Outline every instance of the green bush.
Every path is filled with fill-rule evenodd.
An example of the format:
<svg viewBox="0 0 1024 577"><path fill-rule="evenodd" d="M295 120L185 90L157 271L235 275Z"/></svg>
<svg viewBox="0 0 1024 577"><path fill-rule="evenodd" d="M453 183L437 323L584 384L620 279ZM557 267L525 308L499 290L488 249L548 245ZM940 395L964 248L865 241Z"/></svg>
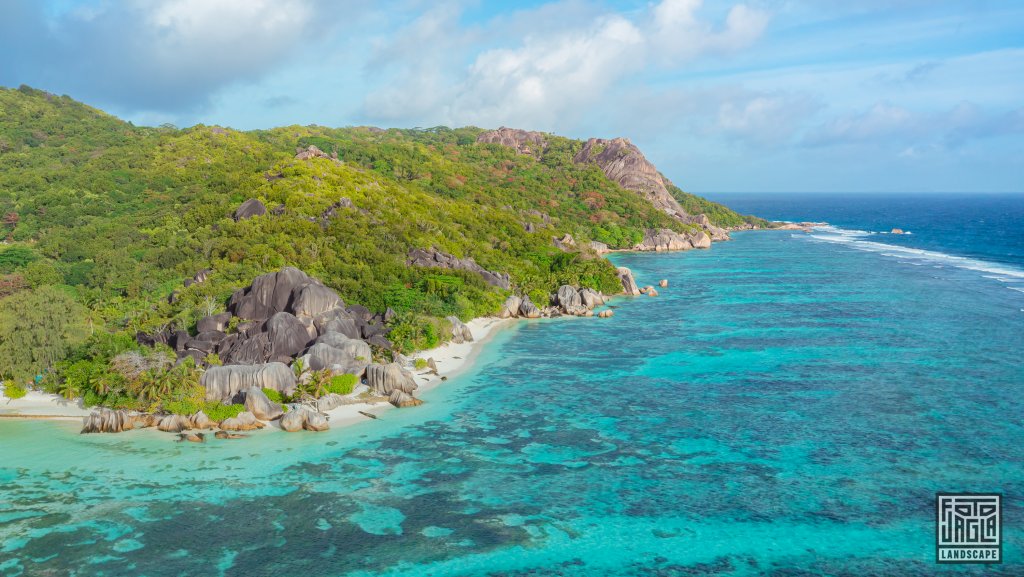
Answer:
<svg viewBox="0 0 1024 577"><path fill-rule="evenodd" d="M422 358L416 358L415 361L414 365L417 370L421 370L427 368L428 364L427 360Z"/></svg>
<svg viewBox="0 0 1024 577"><path fill-rule="evenodd" d="M203 410L210 419L214 421L219 422L229 418L237 417L240 413L245 411L244 405L240 404L225 405L214 401L204 403Z"/></svg>
<svg viewBox="0 0 1024 577"><path fill-rule="evenodd" d="M268 388L263 388L262 391L267 396L270 401L274 403L281 404L285 402L283 395L278 391L274 389Z"/></svg>
<svg viewBox="0 0 1024 577"><path fill-rule="evenodd" d="M327 392L342 395L350 394L354 390L355 386L358 382L356 375L350 374L344 374L340 375L332 376L326 387Z"/></svg>
<svg viewBox="0 0 1024 577"><path fill-rule="evenodd" d="M27 389L10 381L9 381L3 384L3 391L5 396L9 399L16 399L23 398L27 393Z"/></svg>

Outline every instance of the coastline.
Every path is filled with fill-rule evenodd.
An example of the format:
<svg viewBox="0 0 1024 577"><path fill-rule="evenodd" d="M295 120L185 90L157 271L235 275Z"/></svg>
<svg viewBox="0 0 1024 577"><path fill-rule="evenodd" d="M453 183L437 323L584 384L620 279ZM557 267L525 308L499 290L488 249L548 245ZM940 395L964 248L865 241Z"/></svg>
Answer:
<svg viewBox="0 0 1024 577"><path fill-rule="evenodd" d="M417 394L436 387L448 380L472 368L481 351L493 338L498 331L511 325L516 319L503 319L495 317L478 317L466 323L473 335L473 341L461 343L446 343L434 348L418 352L410 356L410 359L433 358L438 368L438 374L434 375L426 370L412 371L418 385ZM385 400L375 402L359 402L342 405L326 412L332 429L348 426L365 421L369 418L360 412L371 414L375 416L396 408ZM276 428L276 421L272 426Z"/></svg>
<svg viewBox="0 0 1024 577"><path fill-rule="evenodd" d="M502 319L495 317L479 317L466 323L473 336L473 341L461 343L446 343L432 349L421 351L411 355L410 359L433 358L438 368L438 374L434 375L425 370L413 372L419 385L418 392L429 390L470 369L483 349L500 329L511 325L516 319ZM92 408L83 408L81 399L66 400L59 395L32 390L21 399L9 399L0 392L0 419L65 420L80 420L90 415ZM341 428L365 421L370 418L361 413L377 415L395 407L383 399L372 402L353 399L352 403L342 405L327 412L331 428ZM281 430L276 420L268 423L267 430Z"/></svg>

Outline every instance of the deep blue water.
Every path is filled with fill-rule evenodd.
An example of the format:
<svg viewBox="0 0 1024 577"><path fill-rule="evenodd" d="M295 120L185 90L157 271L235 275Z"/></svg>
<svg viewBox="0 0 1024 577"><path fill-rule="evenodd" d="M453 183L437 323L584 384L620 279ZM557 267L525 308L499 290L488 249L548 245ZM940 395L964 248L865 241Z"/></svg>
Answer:
<svg viewBox="0 0 1024 577"><path fill-rule="evenodd" d="M772 218L828 220L837 226L813 233L783 231L745 232L704 252L616 255L644 284L669 279L660 297L618 298L614 318L529 321L499 333L471 371L426 394L422 407L388 412L382 419L318 435L266 433L247 440L181 446L152 431L116 436L77 436L74 424L0 421L0 575L485 575L498 576L553 575L1024 575L1024 293L1011 289L1024 273L1015 263L939 245L895 245L928 237L928 219L892 208L893 222L833 214L804 214L773 201L778 212L758 211ZM1002 491L1005 563L991 568L935 565L934 500L936 491ZM896 226L914 232L907 237L873 234Z"/></svg>
<svg viewBox="0 0 1024 577"><path fill-rule="evenodd" d="M996 264L1008 264L1024 268L1024 194L945 194L905 193L900 194L734 193L721 193L710 197L740 212L774 220L801 221L825 221L839 228L885 233L899 227L911 235L887 235L883 241L894 246L921 249L980 259Z"/></svg>

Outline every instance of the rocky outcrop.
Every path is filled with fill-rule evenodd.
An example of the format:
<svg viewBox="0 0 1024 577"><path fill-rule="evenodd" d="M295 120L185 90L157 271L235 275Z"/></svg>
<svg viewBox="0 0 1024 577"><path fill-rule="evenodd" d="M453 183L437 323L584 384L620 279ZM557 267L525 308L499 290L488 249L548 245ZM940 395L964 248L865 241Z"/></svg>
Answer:
<svg viewBox="0 0 1024 577"><path fill-rule="evenodd" d="M275 362L259 365L238 365L216 366L211 367L201 376L200 383L206 390L206 400L228 402L242 391L251 388L263 389L268 388L290 395L294 393L296 384L295 375L289 367L282 363Z"/></svg>
<svg viewBox="0 0 1024 577"><path fill-rule="evenodd" d="M228 308L234 315L246 320L262 321L268 319L277 313L286 311L292 300L293 294L311 284L322 284L301 271L291 267L286 267L280 271L266 274L256 277L249 287L235 292L231 297Z"/></svg>
<svg viewBox="0 0 1024 577"><path fill-rule="evenodd" d="M452 324L452 342L458 344L468 342L472 342L474 340L471 329L456 316L449 316L445 318Z"/></svg>
<svg viewBox="0 0 1024 577"><path fill-rule="evenodd" d="M463 270L473 272L481 276L488 284L507 290L511 288L511 280L507 273L489 271L480 266L471 258L460 259L452 255L441 252L435 249L426 250L418 249L412 249L408 255L407 264L421 267Z"/></svg>
<svg viewBox="0 0 1024 577"><path fill-rule="evenodd" d="M226 419L220 423L220 429L227 431L248 431L262 429L265 425L261 422L250 412L242 412L236 417Z"/></svg>
<svg viewBox="0 0 1024 577"><path fill-rule="evenodd" d="M635 145L625 138L603 139L591 138L584 145L582 149L574 158L576 164L594 164L601 168L606 176L624 188L638 193L657 208L676 218L684 219L689 215L667 189L669 183Z"/></svg>
<svg viewBox="0 0 1024 577"><path fill-rule="evenodd" d="M101 408L93 411L90 415L83 418L83 427L80 433L116 433L134 429L136 421L139 415L125 410L113 410Z"/></svg>
<svg viewBox="0 0 1024 577"><path fill-rule="evenodd" d="M371 359L369 352L370 346L364 341L352 339L348 339L338 347L326 342L319 342L313 345L302 358L304 367L316 371L328 369L332 374L351 374L361 377L364 373ZM337 343L337 339L330 341ZM342 334L337 336L345 338Z"/></svg>
<svg viewBox="0 0 1024 577"><path fill-rule="evenodd" d="M706 214L700 214L689 218L691 223L701 226L710 237L712 241L724 241L731 240L727 230L717 226L712 223Z"/></svg>
<svg viewBox="0 0 1024 577"><path fill-rule="evenodd" d="M312 411L304 407L295 407L282 417L279 423L283 431L290 432L297 432L303 430L318 432L329 430L329 425L327 417L321 413Z"/></svg>
<svg viewBox="0 0 1024 577"><path fill-rule="evenodd" d="M518 313L518 316L524 318L541 318L541 311L531 300L529 296L524 296L521 300Z"/></svg>
<svg viewBox="0 0 1024 577"><path fill-rule="evenodd" d="M329 425L327 417L320 413L310 411L307 413L303 427L306 431L321 432L329 430Z"/></svg>
<svg viewBox="0 0 1024 577"><path fill-rule="evenodd" d="M254 415L257 420L268 421L279 418L283 413L282 406L272 402L262 390L254 387L243 390L244 398L244 406L246 410Z"/></svg>
<svg viewBox="0 0 1024 577"><path fill-rule="evenodd" d="M320 284L309 284L297 290L291 305L291 311L297 317L316 318L321 315L344 307L344 303L334 291Z"/></svg>
<svg viewBox="0 0 1024 577"><path fill-rule="evenodd" d="M552 238L552 242L556 248L564 252L571 252L575 250L576 246L575 240L571 234L566 233L561 238L555 237Z"/></svg>
<svg viewBox="0 0 1024 577"><path fill-rule="evenodd" d="M493 143L512 148L521 154L530 155L540 159L547 147L547 142L545 137L542 133L502 127L495 130L484 132L477 137L477 143Z"/></svg>
<svg viewBox="0 0 1024 577"><path fill-rule="evenodd" d="M190 419L183 415L167 415L162 417L161 417L157 425L157 429L164 432L171 432L178 433L192 428L192 423Z"/></svg>
<svg viewBox="0 0 1024 577"><path fill-rule="evenodd" d="M297 160L307 160L315 158L323 158L336 161L337 163L337 154L333 152L330 156L314 145L311 145L304 149L300 147L296 148L296 154L294 158Z"/></svg>
<svg viewBox="0 0 1024 577"><path fill-rule="evenodd" d="M191 424L191 428L196 429L212 429L216 427L217 423L211 420L205 412L199 411L190 418Z"/></svg>
<svg viewBox="0 0 1024 577"><path fill-rule="evenodd" d="M709 248L711 244L711 238L703 231L697 231L684 234L667 229L647 229L643 241L632 248L638 251L670 251L687 250L695 248Z"/></svg>
<svg viewBox="0 0 1024 577"><path fill-rule="evenodd" d="M307 410L303 408L293 408L281 417L279 424L284 431L289 432L297 432L302 430L306 420Z"/></svg>
<svg viewBox="0 0 1024 577"><path fill-rule="evenodd" d="M590 249L597 255L603 255L611 252L607 244L601 242L595 241L591 241L589 244Z"/></svg>
<svg viewBox="0 0 1024 577"><path fill-rule="evenodd" d="M221 332L225 331L232 316L231 313L226 312L219 314L205 317L197 321L196 329L199 334L203 333L216 331Z"/></svg>
<svg viewBox="0 0 1024 577"><path fill-rule="evenodd" d="M390 395L392 391L399 390L412 394L418 386L413 375L397 363L390 363L385 365L377 364L372 364L367 367L366 374L366 384L375 394L386 396Z"/></svg>
<svg viewBox="0 0 1024 577"><path fill-rule="evenodd" d="M623 286L623 294L634 296L641 294L637 284L630 269L625 267L618 267L617 270L620 280Z"/></svg>
<svg viewBox="0 0 1024 577"><path fill-rule="evenodd" d="M239 221L258 216L262 216L266 214L267 210L263 203L256 199L248 199L237 208L233 215L234 221Z"/></svg>
<svg viewBox="0 0 1024 577"><path fill-rule="evenodd" d="M389 403L398 408L411 407L418 406L424 403L422 401L405 392L400 390L394 390L389 396Z"/></svg>
<svg viewBox="0 0 1024 577"><path fill-rule="evenodd" d="M514 318L519 316L520 307L522 302L522 298L512 295L507 298L499 313L499 318Z"/></svg>
<svg viewBox="0 0 1024 577"><path fill-rule="evenodd" d="M292 358L304 350L311 340L309 332L304 324L295 316L287 312L280 312L273 315L266 323L266 332L271 344L271 358L278 360L285 360L281 357Z"/></svg>

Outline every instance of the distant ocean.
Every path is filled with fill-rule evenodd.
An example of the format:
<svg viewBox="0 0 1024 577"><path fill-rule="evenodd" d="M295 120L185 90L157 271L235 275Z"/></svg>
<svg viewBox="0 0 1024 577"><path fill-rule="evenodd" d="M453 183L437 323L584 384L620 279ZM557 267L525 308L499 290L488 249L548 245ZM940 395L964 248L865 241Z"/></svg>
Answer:
<svg viewBox="0 0 1024 577"><path fill-rule="evenodd" d="M1023 575L1024 566L1024 291L1023 247L1024 201L1021 196L722 196L734 208L774 219L829 221L832 227L817 231L749 231L705 251L614 255L645 284L670 281L659 297L617 298L613 318L523 321L498 334L472 370L423 395L425 406L387 412L380 420L319 434L263 434L248 440L177 444L159 432L78 436L76 423L0 421L0 575L217 575L588 576ZM1004 564L985 568L935 564L935 492L1002 492ZM911 235L884 234L896 226Z"/></svg>

